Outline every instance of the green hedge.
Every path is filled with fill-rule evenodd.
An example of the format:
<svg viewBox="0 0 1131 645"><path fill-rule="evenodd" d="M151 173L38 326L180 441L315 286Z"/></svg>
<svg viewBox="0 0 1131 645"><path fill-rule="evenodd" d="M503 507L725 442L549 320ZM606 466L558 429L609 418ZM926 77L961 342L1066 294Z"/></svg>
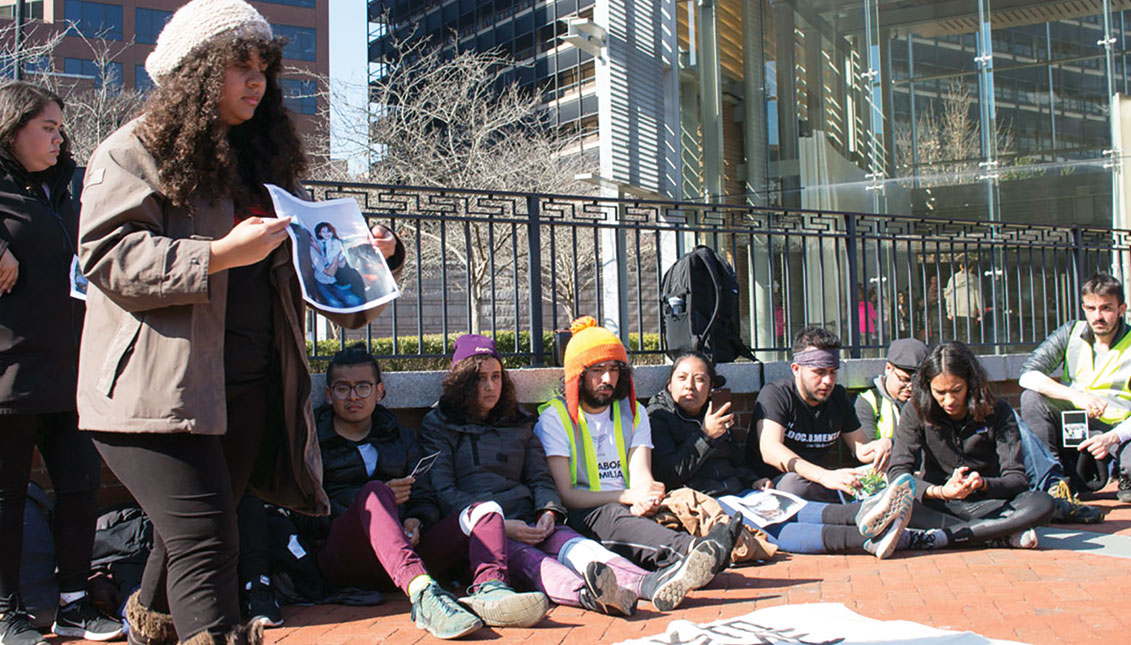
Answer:
<svg viewBox="0 0 1131 645"><path fill-rule="evenodd" d="M451 351L455 340L465 332L449 334L446 349L442 342L443 334L424 334L422 346L417 336L401 336L398 341L397 356L393 356L393 337L373 338L369 350L378 357L382 369L388 371L426 371L433 370L446 371L450 366L450 358L420 357L419 354L440 354ZM321 358L311 360L311 369L315 372L324 371L330 357L339 350L340 342L335 339L318 341L317 352L310 341L306 342L308 355L313 354ZM515 332L508 330L495 333L496 343L501 354L515 353ZM509 370L530 366L530 359L525 356L504 357L503 363ZM645 333L643 337L644 351L658 351L661 347L659 335ZM530 333L522 330L518 335L518 353L523 354L530 352ZM663 364L663 356L650 354L634 357L633 364ZM553 332L545 332L542 337L548 363L553 351ZM638 351L640 347L640 334L632 334L629 344L631 351ZM361 342L365 340L348 340L346 345Z"/></svg>

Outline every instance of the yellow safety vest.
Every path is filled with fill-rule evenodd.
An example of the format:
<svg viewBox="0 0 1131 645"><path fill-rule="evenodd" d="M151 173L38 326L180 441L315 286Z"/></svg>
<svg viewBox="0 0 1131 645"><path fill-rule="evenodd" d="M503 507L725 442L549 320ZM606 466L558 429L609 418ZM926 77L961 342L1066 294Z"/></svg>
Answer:
<svg viewBox="0 0 1131 645"><path fill-rule="evenodd" d="M572 432L567 431L570 448L570 468L571 482L574 487L586 487L592 491L601 491L595 447L586 420L584 411L579 410L579 423L574 424L562 397L556 397L539 407L540 413L552 406L556 410L562 422L563 428L572 428ZM631 444L631 437L640 420L640 414L633 415L632 409L624 410L618 400L611 404L614 423L614 434L620 463L626 487L629 485L629 473L626 447ZM584 462L584 472L579 472L577 467L579 459Z"/></svg>
<svg viewBox="0 0 1131 645"><path fill-rule="evenodd" d="M1099 421L1113 425L1131 416L1131 392L1128 388L1131 377L1131 338L1131 332L1125 334L1123 338L1113 346L1097 365L1092 345L1080 336L1088 324L1082 320L1073 327L1066 353L1062 379L1070 386L1111 402L1117 402L1119 409L1109 406Z"/></svg>
<svg viewBox="0 0 1131 645"><path fill-rule="evenodd" d="M892 438L899 421L899 410L888 398L880 396L878 402L875 389L871 388L860 395L870 406L874 415L878 415L877 426L877 438Z"/></svg>

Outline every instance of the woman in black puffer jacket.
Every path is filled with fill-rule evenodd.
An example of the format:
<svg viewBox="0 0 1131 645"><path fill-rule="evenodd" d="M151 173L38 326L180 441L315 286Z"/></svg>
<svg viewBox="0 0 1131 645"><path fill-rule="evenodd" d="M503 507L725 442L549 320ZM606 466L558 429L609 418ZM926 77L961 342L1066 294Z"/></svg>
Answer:
<svg viewBox="0 0 1131 645"><path fill-rule="evenodd" d="M75 401L78 345L83 319L83 304L70 296L70 274L77 241L77 218L68 187L75 168L62 129L63 105L58 96L28 83L12 82L0 86L0 545L0 642L33 645L44 641L30 623L19 596L19 574L25 501L34 447L39 446L55 489L54 533L62 604L53 629L59 635L106 639L121 635L121 624L96 611L87 593L97 505L100 459L88 435L78 431Z"/></svg>

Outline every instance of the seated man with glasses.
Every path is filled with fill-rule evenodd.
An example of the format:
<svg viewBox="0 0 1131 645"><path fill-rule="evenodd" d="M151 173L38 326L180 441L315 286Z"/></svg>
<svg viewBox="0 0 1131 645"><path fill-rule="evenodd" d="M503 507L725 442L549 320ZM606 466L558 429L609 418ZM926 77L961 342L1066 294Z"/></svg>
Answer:
<svg viewBox="0 0 1131 645"><path fill-rule="evenodd" d="M550 606L541 592L516 593L508 585L505 525L501 507L495 502L474 503L443 518L426 474L414 472L423 455L414 431L401 425L394 413L379 404L386 394L377 363L361 344L336 353L327 368L326 404L314 412L323 465L323 486L332 506L328 534L309 536L325 544L318 552L319 567L328 582L340 587L377 588L393 583L411 599L414 624L439 638L458 638L484 626L532 626L541 620ZM430 577L429 571L441 573L470 566L472 594L458 601Z"/></svg>
<svg viewBox="0 0 1131 645"><path fill-rule="evenodd" d="M873 463L877 470L884 470L891 452L894 431L898 424L903 407L911 399L913 379L919 365L929 352L928 348L923 342L916 339L901 339L893 342L889 348L883 373L875 377L871 388L857 396L855 403L855 412L866 438L876 442L876 459Z"/></svg>

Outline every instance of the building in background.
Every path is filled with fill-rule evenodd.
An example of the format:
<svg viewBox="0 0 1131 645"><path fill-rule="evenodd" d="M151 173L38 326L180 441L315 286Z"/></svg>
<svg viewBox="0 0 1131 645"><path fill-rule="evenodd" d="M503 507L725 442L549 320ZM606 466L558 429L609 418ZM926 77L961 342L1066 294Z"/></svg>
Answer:
<svg viewBox="0 0 1131 645"><path fill-rule="evenodd" d="M73 30L55 50L53 64L55 70L64 74L86 77L96 84L108 83L127 88L149 89L151 82L144 68L145 61L166 21L185 0L126 0L115 2L99 2L84 0L24 0L25 32L30 39L40 38L63 25L73 24ZM325 79L329 76L328 16L329 0L274 0L250 2L271 22L275 34L288 38L283 66L304 70ZM321 100L316 81L301 74L284 74L283 87L290 109L297 114L300 130L307 134L322 132L314 121L321 112L317 102ZM103 39L115 58L101 71L92 56L92 48L84 39ZM16 1L0 0L0 21L6 25L14 18ZM44 65L44 61L28 60L23 62L25 70L34 71ZM10 61L4 61L5 76L11 78L13 69Z"/></svg>

